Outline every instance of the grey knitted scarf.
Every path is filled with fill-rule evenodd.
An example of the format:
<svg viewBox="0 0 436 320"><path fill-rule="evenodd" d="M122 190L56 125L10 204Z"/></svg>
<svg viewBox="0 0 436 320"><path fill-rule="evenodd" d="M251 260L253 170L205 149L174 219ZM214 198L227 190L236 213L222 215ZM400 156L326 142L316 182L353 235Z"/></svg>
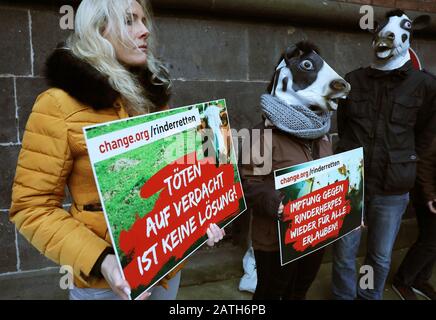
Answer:
<svg viewBox="0 0 436 320"><path fill-rule="evenodd" d="M261 97L261 108L269 120L279 129L299 138L308 139L316 139L323 136L329 132L331 121L331 116L330 112L324 112L318 115L312 111L307 107L300 105L288 105L279 99L269 94L263 94Z"/></svg>

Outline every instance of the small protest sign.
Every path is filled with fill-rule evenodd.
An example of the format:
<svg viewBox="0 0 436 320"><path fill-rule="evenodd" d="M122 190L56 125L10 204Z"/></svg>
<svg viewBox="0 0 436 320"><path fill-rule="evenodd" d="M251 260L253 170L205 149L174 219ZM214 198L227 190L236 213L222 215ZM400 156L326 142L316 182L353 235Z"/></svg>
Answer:
<svg viewBox="0 0 436 320"><path fill-rule="evenodd" d="M284 208L281 221L278 222L281 263L284 265L313 252L337 240L360 226L362 222L364 185L363 176L363 149L359 148L347 152L275 171L275 186L283 195Z"/></svg>

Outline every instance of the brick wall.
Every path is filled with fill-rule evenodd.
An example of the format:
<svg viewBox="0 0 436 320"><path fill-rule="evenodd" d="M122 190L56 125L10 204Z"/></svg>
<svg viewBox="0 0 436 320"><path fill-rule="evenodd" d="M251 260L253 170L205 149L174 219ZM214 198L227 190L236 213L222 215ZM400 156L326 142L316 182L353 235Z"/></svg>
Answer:
<svg viewBox="0 0 436 320"><path fill-rule="evenodd" d="M199 15L183 15L176 11L155 16L158 29L159 52L170 69L174 84L174 92L171 105L178 106L218 98L227 98L232 126L236 128L250 127L260 120L259 97L264 91L272 73L272 68L280 52L287 44L309 38L319 46L327 62L341 74L367 64L371 61L370 35L364 32L333 29L329 26L315 27L308 25L295 25L291 23L274 23L266 21L241 20ZM33 104L38 94L47 88L42 77L43 64L47 56L60 40L64 40L70 32L59 29L59 7L11 5L0 5L0 104L2 108L0 119L0 162L2 166L0 173L0 254L0 277L19 274L25 271L51 268L55 265L41 255L19 234L8 220L8 209L10 205L11 187L24 128ZM434 56L436 40L416 37L414 47L426 67L436 73L436 63ZM336 127L334 123L331 136L335 137Z"/></svg>
<svg viewBox="0 0 436 320"><path fill-rule="evenodd" d="M390 8L396 8L404 10L412 10L425 12L436 13L436 0L334 0L337 2L344 2L360 4L365 4L383 7Z"/></svg>

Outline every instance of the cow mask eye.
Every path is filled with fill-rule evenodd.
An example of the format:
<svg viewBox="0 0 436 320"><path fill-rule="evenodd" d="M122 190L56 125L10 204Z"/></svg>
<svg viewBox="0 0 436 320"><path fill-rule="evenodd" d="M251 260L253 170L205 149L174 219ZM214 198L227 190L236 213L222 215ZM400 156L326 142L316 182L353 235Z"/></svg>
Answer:
<svg viewBox="0 0 436 320"><path fill-rule="evenodd" d="M314 66L312 62L313 61L307 60L305 60L300 63L300 68L304 70L309 71L314 70Z"/></svg>
<svg viewBox="0 0 436 320"><path fill-rule="evenodd" d="M403 28L407 30L411 30L412 28L412 23L409 21L407 20L403 22Z"/></svg>

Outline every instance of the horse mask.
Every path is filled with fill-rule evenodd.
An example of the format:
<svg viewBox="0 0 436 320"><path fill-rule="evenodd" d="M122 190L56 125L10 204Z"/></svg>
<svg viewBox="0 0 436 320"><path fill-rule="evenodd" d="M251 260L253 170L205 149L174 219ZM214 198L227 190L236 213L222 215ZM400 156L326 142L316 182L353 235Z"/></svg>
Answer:
<svg viewBox="0 0 436 320"><path fill-rule="evenodd" d="M307 107L316 112L324 112L336 110L338 105L338 99L345 98L351 89L350 85L329 66L320 56L318 48L309 42L300 42L287 48L281 57L277 66L271 83L268 89L272 95L278 98L289 105L299 105Z"/></svg>
<svg viewBox="0 0 436 320"><path fill-rule="evenodd" d="M392 70L402 67L407 62L410 60L410 55L409 51L412 32L416 30L420 30L426 28L430 23L430 16L426 15L422 15L412 20L401 10L394 10L386 13L386 19L381 24L375 22L375 29L370 31L374 36L372 45L374 50L374 61L372 65L372 68L385 71Z"/></svg>

